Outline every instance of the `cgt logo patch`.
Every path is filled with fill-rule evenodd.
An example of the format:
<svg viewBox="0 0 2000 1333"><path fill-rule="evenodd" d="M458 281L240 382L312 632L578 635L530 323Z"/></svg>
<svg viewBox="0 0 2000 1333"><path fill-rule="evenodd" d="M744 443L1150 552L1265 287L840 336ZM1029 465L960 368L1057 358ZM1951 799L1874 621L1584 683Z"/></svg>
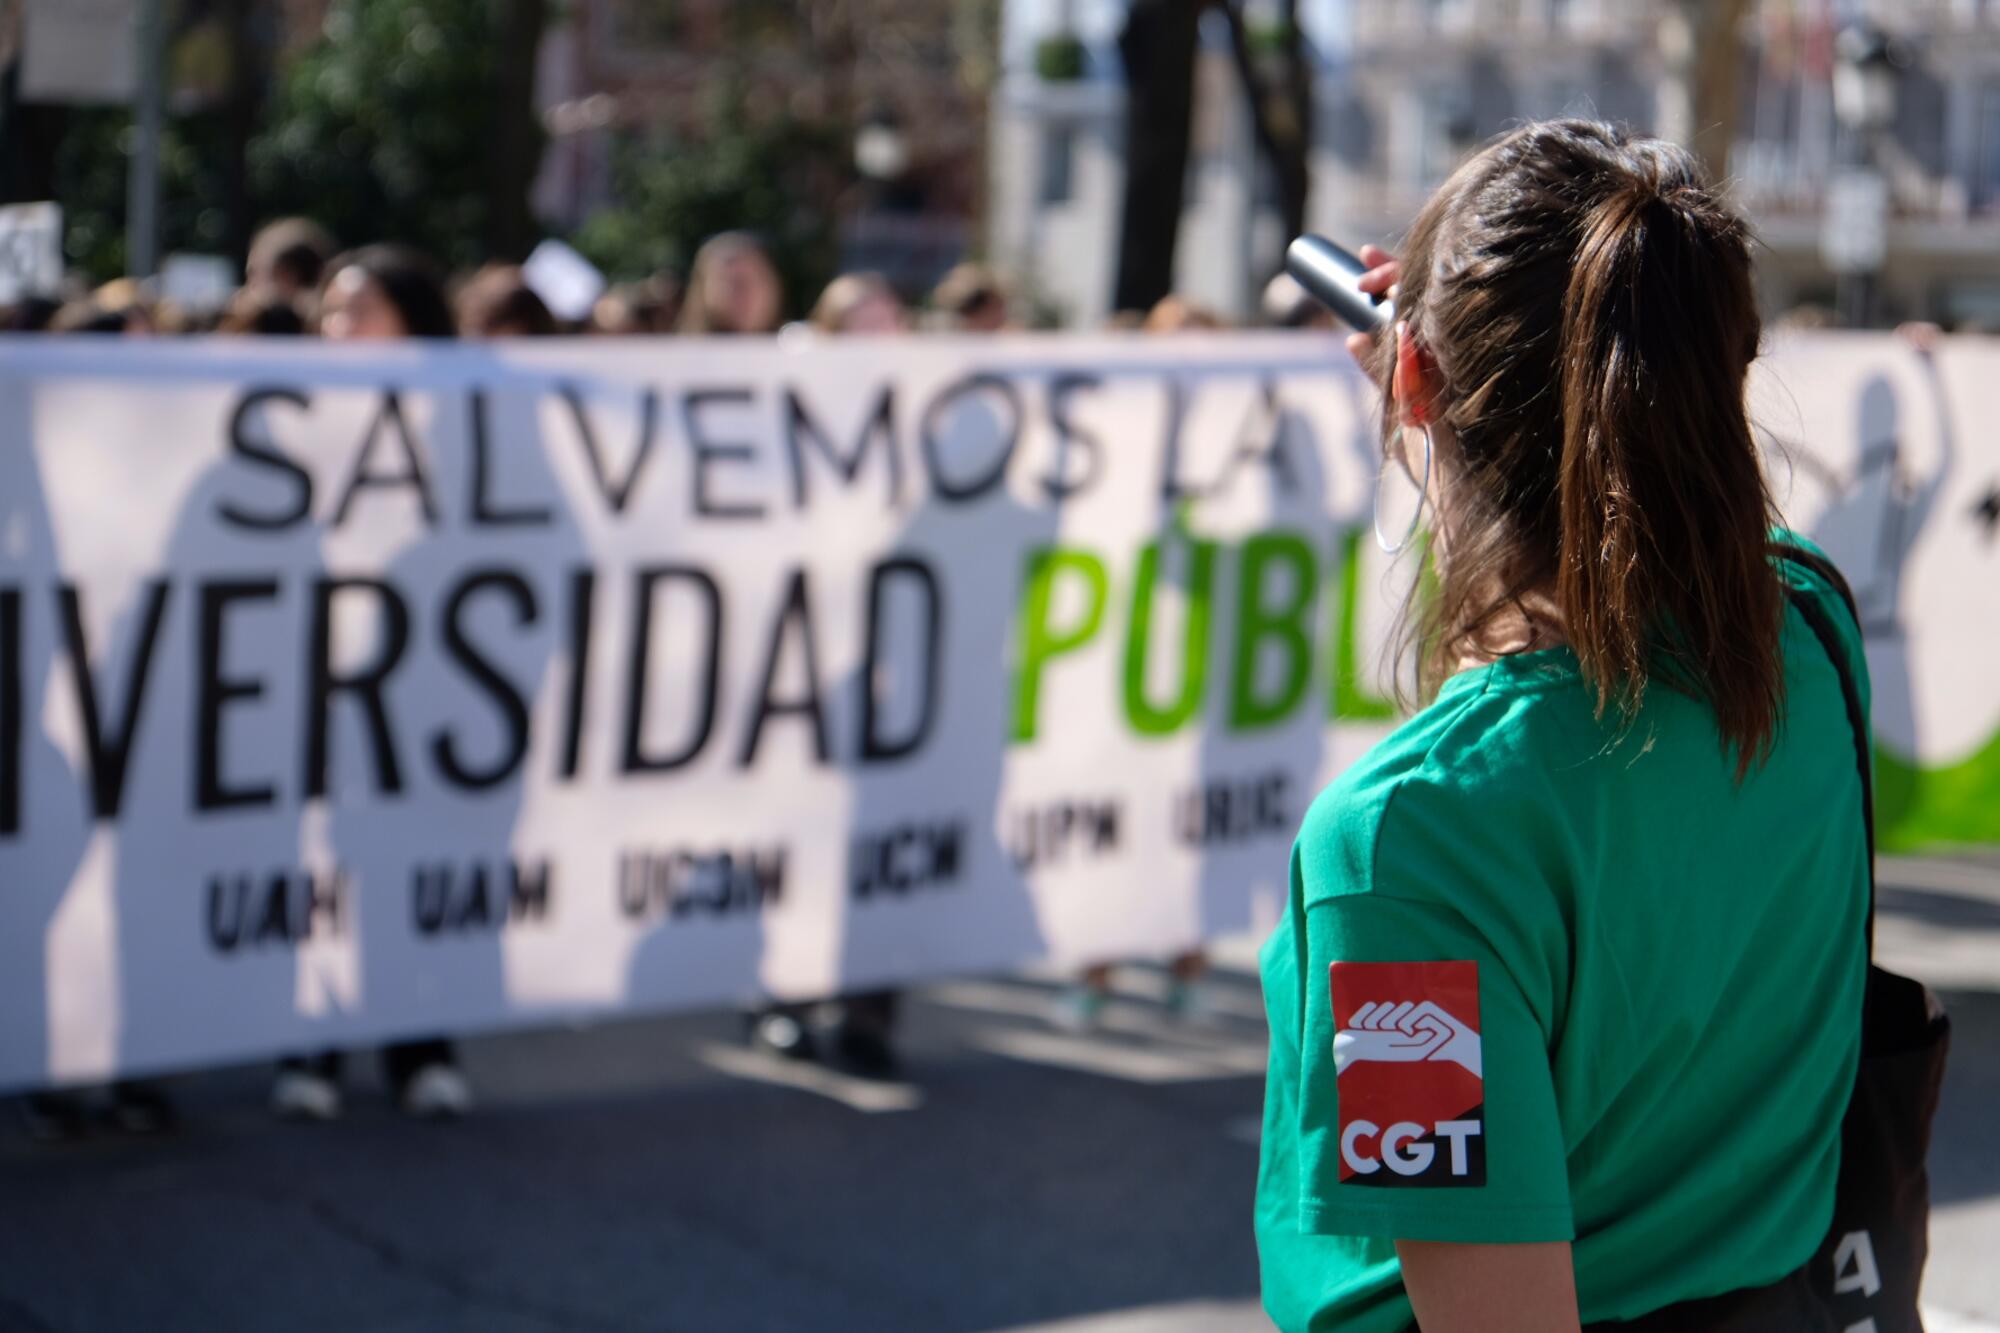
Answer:
<svg viewBox="0 0 2000 1333"><path fill-rule="evenodd" d="M1331 964L1341 1183L1364 1186L1484 1186L1486 1174L1477 964L1471 961Z"/></svg>

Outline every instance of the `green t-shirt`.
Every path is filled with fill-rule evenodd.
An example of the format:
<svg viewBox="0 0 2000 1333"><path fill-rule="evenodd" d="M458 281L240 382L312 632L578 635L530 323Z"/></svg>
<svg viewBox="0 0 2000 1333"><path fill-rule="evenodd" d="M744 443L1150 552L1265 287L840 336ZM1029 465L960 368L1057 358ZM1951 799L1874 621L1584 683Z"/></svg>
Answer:
<svg viewBox="0 0 2000 1333"><path fill-rule="evenodd" d="M1635 1317L1668 1304L1777 1280L1808 1259L1830 1223L1841 1121L1855 1074L1865 962L1866 856L1851 735L1835 670L1799 613L1786 607L1786 720L1770 759L1739 784L1706 704L1657 683L1628 731L1599 717L1567 649L1515 656L1450 678L1435 701L1353 766L1313 803L1292 852L1289 910L1261 953L1271 1041L1256 1219L1265 1306L1281 1329L1377 1333L1412 1326L1393 1239L1517 1243L1571 1239L1583 1320ZM1839 600L1805 570L1786 564L1785 578L1819 596L1842 632L1866 702L1863 654Z"/></svg>

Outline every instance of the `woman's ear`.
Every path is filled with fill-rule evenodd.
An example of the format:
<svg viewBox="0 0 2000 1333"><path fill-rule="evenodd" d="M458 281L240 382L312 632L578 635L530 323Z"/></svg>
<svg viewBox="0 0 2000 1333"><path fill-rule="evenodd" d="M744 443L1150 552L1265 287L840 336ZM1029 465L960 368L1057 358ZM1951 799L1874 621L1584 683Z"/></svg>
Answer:
<svg viewBox="0 0 2000 1333"><path fill-rule="evenodd" d="M1436 361L1415 339L1406 321L1399 321L1395 328L1396 360L1391 382L1394 398L1402 406L1404 420L1419 425L1429 424L1437 376Z"/></svg>

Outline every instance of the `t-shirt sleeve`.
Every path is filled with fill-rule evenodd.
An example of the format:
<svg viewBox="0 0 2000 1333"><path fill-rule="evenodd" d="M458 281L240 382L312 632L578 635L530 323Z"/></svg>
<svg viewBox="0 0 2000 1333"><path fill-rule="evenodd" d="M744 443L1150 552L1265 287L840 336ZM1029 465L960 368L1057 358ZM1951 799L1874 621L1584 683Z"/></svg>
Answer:
<svg viewBox="0 0 2000 1333"><path fill-rule="evenodd" d="M1439 903L1362 891L1323 898L1308 907L1299 1113L1301 1229L1309 1233L1442 1241L1519 1243L1573 1239L1566 1152L1556 1104L1544 1026L1496 952L1462 915Z"/></svg>

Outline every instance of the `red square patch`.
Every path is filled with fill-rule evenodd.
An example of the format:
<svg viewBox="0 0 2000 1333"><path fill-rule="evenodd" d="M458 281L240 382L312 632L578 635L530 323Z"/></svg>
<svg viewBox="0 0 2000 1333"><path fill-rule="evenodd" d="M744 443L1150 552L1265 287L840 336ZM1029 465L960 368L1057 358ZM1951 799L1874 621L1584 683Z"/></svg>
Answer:
<svg viewBox="0 0 2000 1333"><path fill-rule="evenodd" d="M1477 964L1471 960L1417 963L1335 962L1331 970L1341 1183L1362 1186L1481 1186L1485 1184L1483 1085Z"/></svg>

